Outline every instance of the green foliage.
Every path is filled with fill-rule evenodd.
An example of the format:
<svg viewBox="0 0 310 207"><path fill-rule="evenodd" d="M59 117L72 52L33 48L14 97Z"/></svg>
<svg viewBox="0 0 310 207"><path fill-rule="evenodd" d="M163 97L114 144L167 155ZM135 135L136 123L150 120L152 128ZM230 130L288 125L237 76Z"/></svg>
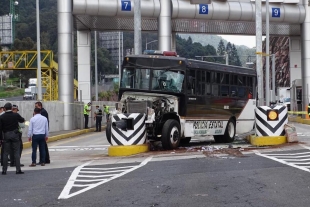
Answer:
<svg viewBox="0 0 310 207"><path fill-rule="evenodd" d="M11 97L20 96L24 94L24 89L22 89L14 87L0 87L0 98L6 98Z"/></svg>

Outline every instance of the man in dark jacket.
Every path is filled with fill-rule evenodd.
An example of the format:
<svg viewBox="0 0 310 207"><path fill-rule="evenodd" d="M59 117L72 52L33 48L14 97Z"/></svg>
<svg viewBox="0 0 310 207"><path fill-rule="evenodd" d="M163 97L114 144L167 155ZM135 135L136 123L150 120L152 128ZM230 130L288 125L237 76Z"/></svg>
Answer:
<svg viewBox="0 0 310 207"><path fill-rule="evenodd" d="M8 156L10 152L11 148L13 148L16 167L16 174L23 174L25 173L21 171L20 164L20 144L19 133L18 129L19 125L18 123L22 123L26 120L24 118L20 116L20 114L12 112L12 104L7 102L4 106L5 110L4 114L0 116L0 139L4 145L3 150L4 148L2 175L6 175L7 171L8 163Z"/></svg>
<svg viewBox="0 0 310 207"><path fill-rule="evenodd" d="M48 124L49 127L49 122L48 113L43 107L41 102L36 102L35 104L35 108L37 108L41 109L41 115L47 118ZM47 144L45 141L45 153L46 151L45 161L40 159L40 163L37 164L39 164L43 163L48 164L50 163L50 158Z"/></svg>

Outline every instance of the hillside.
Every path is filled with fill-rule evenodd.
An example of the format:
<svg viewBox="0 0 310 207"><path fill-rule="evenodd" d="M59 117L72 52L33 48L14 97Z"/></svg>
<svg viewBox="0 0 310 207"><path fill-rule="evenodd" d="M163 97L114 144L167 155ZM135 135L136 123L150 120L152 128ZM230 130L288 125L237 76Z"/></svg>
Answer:
<svg viewBox="0 0 310 207"><path fill-rule="evenodd" d="M213 47L217 48L220 41L223 40L225 46L227 45L228 41L217 35L201 34L177 34L181 37L186 39L189 37L191 37L192 41L195 42L201 43L204 46L208 45L208 44L213 46ZM242 66L245 66L245 63L248 62L255 61L255 49L242 45L235 45L237 50L238 55L242 64Z"/></svg>

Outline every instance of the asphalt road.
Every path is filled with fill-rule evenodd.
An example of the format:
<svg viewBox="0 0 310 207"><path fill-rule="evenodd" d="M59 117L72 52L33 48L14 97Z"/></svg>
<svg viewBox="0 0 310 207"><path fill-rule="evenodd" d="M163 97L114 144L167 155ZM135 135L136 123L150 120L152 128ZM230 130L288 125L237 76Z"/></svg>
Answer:
<svg viewBox="0 0 310 207"><path fill-rule="evenodd" d="M23 96L18 96L17 97L3 98L7 101L23 101Z"/></svg>
<svg viewBox="0 0 310 207"><path fill-rule="evenodd" d="M0 175L0 206L116 206L166 206L187 206L229 207L253 206L258 207L281 206L309 206L310 182L309 170L310 166L310 141L309 125L295 124L302 143L272 148L253 149L251 150L239 148L246 145L234 145L233 149L228 149L223 145L216 145L210 141L206 142L205 147L202 142L197 142L198 148L194 144L176 151L154 151L134 156L124 157L107 157L108 144L103 133L91 133L73 138L48 144L52 163L45 166L27 167L31 162L30 155L32 150L28 149L23 151L22 162L27 165L23 168L25 175L16 175L12 166L6 176Z"/></svg>

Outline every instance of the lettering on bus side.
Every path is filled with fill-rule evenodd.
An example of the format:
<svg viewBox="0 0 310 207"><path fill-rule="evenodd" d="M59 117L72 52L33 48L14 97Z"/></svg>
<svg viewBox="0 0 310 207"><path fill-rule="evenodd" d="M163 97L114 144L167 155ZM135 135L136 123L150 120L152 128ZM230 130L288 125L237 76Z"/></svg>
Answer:
<svg viewBox="0 0 310 207"><path fill-rule="evenodd" d="M194 121L194 125L193 126L194 130L203 129L222 129L223 127L223 121Z"/></svg>

